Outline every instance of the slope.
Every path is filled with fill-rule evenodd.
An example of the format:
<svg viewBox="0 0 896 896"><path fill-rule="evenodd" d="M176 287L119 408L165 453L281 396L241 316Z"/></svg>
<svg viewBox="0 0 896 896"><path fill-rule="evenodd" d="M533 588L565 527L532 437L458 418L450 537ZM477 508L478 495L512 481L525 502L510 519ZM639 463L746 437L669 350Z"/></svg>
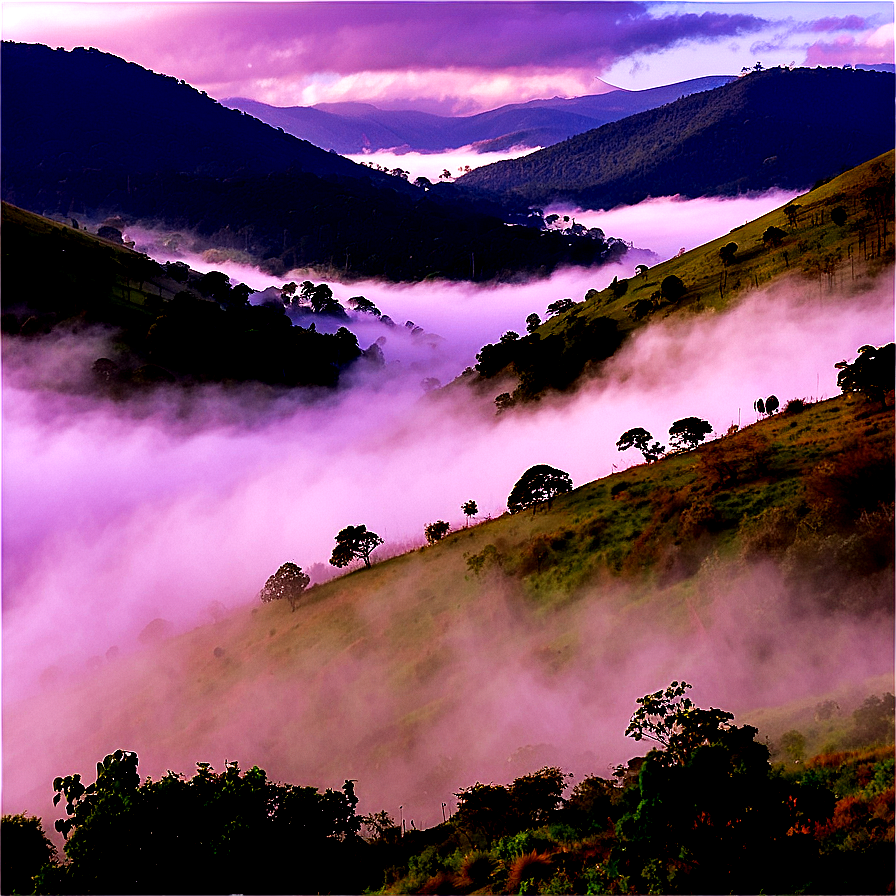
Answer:
<svg viewBox="0 0 896 896"><path fill-rule="evenodd" d="M637 203L647 197L679 194L683 196L728 195L772 188L801 189L893 148L892 108L894 96L893 77L886 73L833 69L775 69L752 73L719 89L697 94L605 126L526 157L485 166L461 178L464 186L521 198L538 206L559 201L593 209Z"/></svg>
<svg viewBox="0 0 896 896"><path fill-rule="evenodd" d="M591 240L575 240L503 224L505 206L466 199L448 185L429 191L322 150L218 103L175 78L159 75L97 50L54 50L38 45L3 43L2 190L4 201L48 216L104 218L111 215L195 233L211 247L245 252L276 277L295 267L309 267L350 277L369 276L411 281L429 276L486 280L551 270L566 263L590 264L600 260L608 247Z"/></svg>
<svg viewBox="0 0 896 896"><path fill-rule="evenodd" d="M477 368L480 379L500 381L510 372L519 380L512 400L530 400L552 389L567 389L615 351L627 335L648 323L684 314L711 313L728 307L751 289L768 286L788 278L816 284L827 294L858 291L894 261L892 216L894 155L892 151L831 179L785 206L732 230L728 234L649 269L642 264L629 279L616 279L606 290L589 290L583 300L552 317L526 337L483 347Z"/></svg>
<svg viewBox="0 0 896 896"><path fill-rule="evenodd" d="M813 405L790 401L779 415L697 449L583 485L539 512L525 511L451 533L441 542L311 588L294 614L283 601L239 608L212 624L153 645L148 625L143 651L93 660L86 675L45 676L46 691L4 709L5 798L35 803L54 776L85 767L119 745L138 752L144 775L189 768L196 760L262 765L274 779L339 785L346 777L358 779L363 811L401 805L420 828L440 820L439 805L476 780L504 780L550 763L591 775L632 755L622 735L635 696L683 674L698 685L700 697L738 712L826 698L835 690L846 713L892 668L893 545L892 540L892 410L852 396Z"/></svg>

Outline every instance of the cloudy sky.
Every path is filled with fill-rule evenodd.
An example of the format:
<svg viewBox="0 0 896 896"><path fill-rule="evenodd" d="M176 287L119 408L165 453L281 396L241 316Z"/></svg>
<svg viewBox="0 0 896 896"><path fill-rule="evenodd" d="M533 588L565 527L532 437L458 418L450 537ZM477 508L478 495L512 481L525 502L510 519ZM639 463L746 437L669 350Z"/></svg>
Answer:
<svg viewBox="0 0 896 896"><path fill-rule="evenodd" d="M3 38L9 40L44 43L56 47L92 46L181 79L217 98L243 96L278 105L302 105L345 100L368 101L386 107L469 114L511 102L551 96L574 96L604 91L606 83L628 89L642 89L709 74L735 74L754 64L834 65L893 62L893 2L740 2L718 3L640 2L525 2L377 2L198 3L194 2L29 2L3 2Z"/></svg>

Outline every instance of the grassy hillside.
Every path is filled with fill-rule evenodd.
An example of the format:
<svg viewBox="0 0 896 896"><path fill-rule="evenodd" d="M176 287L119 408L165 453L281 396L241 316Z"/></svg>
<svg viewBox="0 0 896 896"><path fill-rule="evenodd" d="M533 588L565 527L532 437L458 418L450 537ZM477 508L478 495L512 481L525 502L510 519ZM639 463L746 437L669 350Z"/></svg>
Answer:
<svg viewBox="0 0 896 896"><path fill-rule="evenodd" d="M892 656L892 409L845 397L782 413L701 448L581 486L546 510L520 512L451 533L443 541L309 589L295 613L282 601L239 608L215 623L161 642L162 622L147 626L140 653L91 660L86 679L46 670L47 691L5 710L6 767L26 767L50 781L120 746L138 751L146 774L188 768L199 759L223 757L262 765L274 779L332 784L353 776L371 809L402 802L421 825L435 823L432 808L475 780L501 779L552 762L593 774L637 751L620 737L633 702L648 682L685 675L735 709L769 721L771 735L804 725L806 708L836 698L845 720L867 694L876 692ZM849 748L853 731L845 723L809 737L831 748ZM864 658L849 654L851 639L862 639Z"/></svg>
<svg viewBox="0 0 896 896"><path fill-rule="evenodd" d="M520 383L512 398L526 401L548 390L566 388L595 364L612 354L621 339L648 323L680 315L722 311L749 291L788 278L829 295L854 294L894 261L892 216L894 155L892 151L844 173L789 203L716 239L625 280L618 280L602 291L590 290L583 300L549 319L530 335L519 340L490 348L476 368L484 379L514 372ZM733 243L727 264L720 252Z"/></svg>
<svg viewBox="0 0 896 896"><path fill-rule="evenodd" d="M679 194L684 196L727 195L772 188L799 189L858 164L893 147L892 110L894 91L892 74L838 69L776 69L754 73L717 89L696 94L588 132L521 159L504 161L481 168L460 179L463 186L520 198L541 207L555 201L595 210L636 203L648 197Z"/></svg>

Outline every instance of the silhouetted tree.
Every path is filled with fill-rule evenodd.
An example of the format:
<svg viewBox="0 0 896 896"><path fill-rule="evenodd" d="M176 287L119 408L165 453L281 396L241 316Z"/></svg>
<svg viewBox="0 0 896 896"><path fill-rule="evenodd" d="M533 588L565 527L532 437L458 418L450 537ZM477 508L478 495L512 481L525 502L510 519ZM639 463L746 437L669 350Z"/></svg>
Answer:
<svg viewBox="0 0 896 896"><path fill-rule="evenodd" d="M856 392L871 400L886 402L887 395L894 391L894 352L896 344L890 343L877 348L866 344L858 349L858 357L851 364L845 361L839 362L834 365L839 371L837 383L842 392Z"/></svg>
<svg viewBox="0 0 896 896"><path fill-rule="evenodd" d="M724 266L726 267L734 262L738 246L735 242L730 242L719 250L719 256Z"/></svg>
<svg viewBox="0 0 896 896"><path fill-rule="evenodd" d="M541 324L541 319L537 313L532 313L526 317L526 327L527 333L533 333Z"/></svg>
<svg viewBox="0 0 896 896"><path fill-rule="evenodd" d="M4 893L32 893L36 890L32 878L46 865L55 865L57 861L57 849L44 832L40 818L19 814L14 815L3 815L0 819L0 876Z"/></svg>
<svg viewBox="0 0 896 896"><path fill-rule="evenodd" d="M563 298L552 303L547 306L547 314L552 316L563 313L573 307L576 303L571 298Z"/></svg>
<svg viewBox="0 0 896 896"><path fill-rule="evenodd" d="M572 482L568 473L547 465L535 465L527 470L514 486L508 498L507 506L512 514L531 506L534 513L540 503L547 502L549 509L554 497L572 491Z"/></svg>
<svg viewBox="0 0 896 896"><path fill-rule="evenodd" d="M652 436L650 432L642 428L634 428L624 433L617 442L616 446L618 450L624 451L633 447L638 449L643 455L646 462L651 463L659 459L665 451L665 447L655 440L651 445Z"/></svg>
<svg viewBox="0 0 896 896"><path fill-rule="evenodd" d="M293 563L289 562L283 564L267 581L258 596L263 603L286 598L292 611L294 611L302 595L310 582L309 576L303 572L301 568Z"/></svg>
<svg viewBox="0 0 896 896"><path fill-rule="evenodd" d="M662 297L669 302L676 302L684 296L687 290L682 280L674 275L669 275L663 279L660 290Z"/></svg>
<svg viewBox="0 0 896 896"><path fill-rule="evenodd" d="M769 226L763 234L762 240L767 246L776 247L780 246L787 234L781 229L775 226Z"/></svg>
<svg viewBox="0 0 896 896"><path fill-rule="evenodd" d="M478 508L477 503L473 500L468 500L461 505L461 509L466 518L465 523L465 528L468 523L470 518L475 517L478 512Z"/></svg>
<svg viewBox="0 0 896 896"><path fill-rule="evenodd" d="M424 533L428 544L432 545L446 536L450 529L450 523L440 520L425 526Z"/></svg>
<svg viewBox="0 0 896 896"><path fill-rule="evenodd" d="M368 530L364 524L357 526L349 526L340 531L336 538L336 546L329 561L331 565L338 567L346 567L353 559L362 559L366 567L370 567L370 555L375 548L383 543L383 539L373 532Z"/></svg>
<svg viewBox="0 0 896 896"><path fill-rule="evenodd" d="M708 434L713 431L711 426L707 421L694 417L688 417L674 422L669 431L670 445L677 450L689 450L694 448L702 442Z"/></svg>
<svg viewBox="0 0 896 896"><path fill-rule="evenodd" d="M359 312L370 314L377 317L381 317L381 312L372 301L362 296L358 296L348 299L347 303L350 307Z"/></svg>

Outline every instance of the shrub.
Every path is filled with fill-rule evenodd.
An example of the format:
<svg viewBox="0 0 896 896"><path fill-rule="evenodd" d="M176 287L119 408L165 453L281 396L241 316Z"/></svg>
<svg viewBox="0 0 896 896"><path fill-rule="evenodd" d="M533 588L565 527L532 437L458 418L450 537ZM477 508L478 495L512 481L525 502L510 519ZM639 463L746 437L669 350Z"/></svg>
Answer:
<svg viewBox="0 0 896 896"><path fill-rule="evenodd" d="M508 893L530 892L529 886L538 882L548 880L552 875L552 870L550 859L546 856L535 852L531 852L517 857L511 864L508 872L507 885L506 889Z"/></svg>

